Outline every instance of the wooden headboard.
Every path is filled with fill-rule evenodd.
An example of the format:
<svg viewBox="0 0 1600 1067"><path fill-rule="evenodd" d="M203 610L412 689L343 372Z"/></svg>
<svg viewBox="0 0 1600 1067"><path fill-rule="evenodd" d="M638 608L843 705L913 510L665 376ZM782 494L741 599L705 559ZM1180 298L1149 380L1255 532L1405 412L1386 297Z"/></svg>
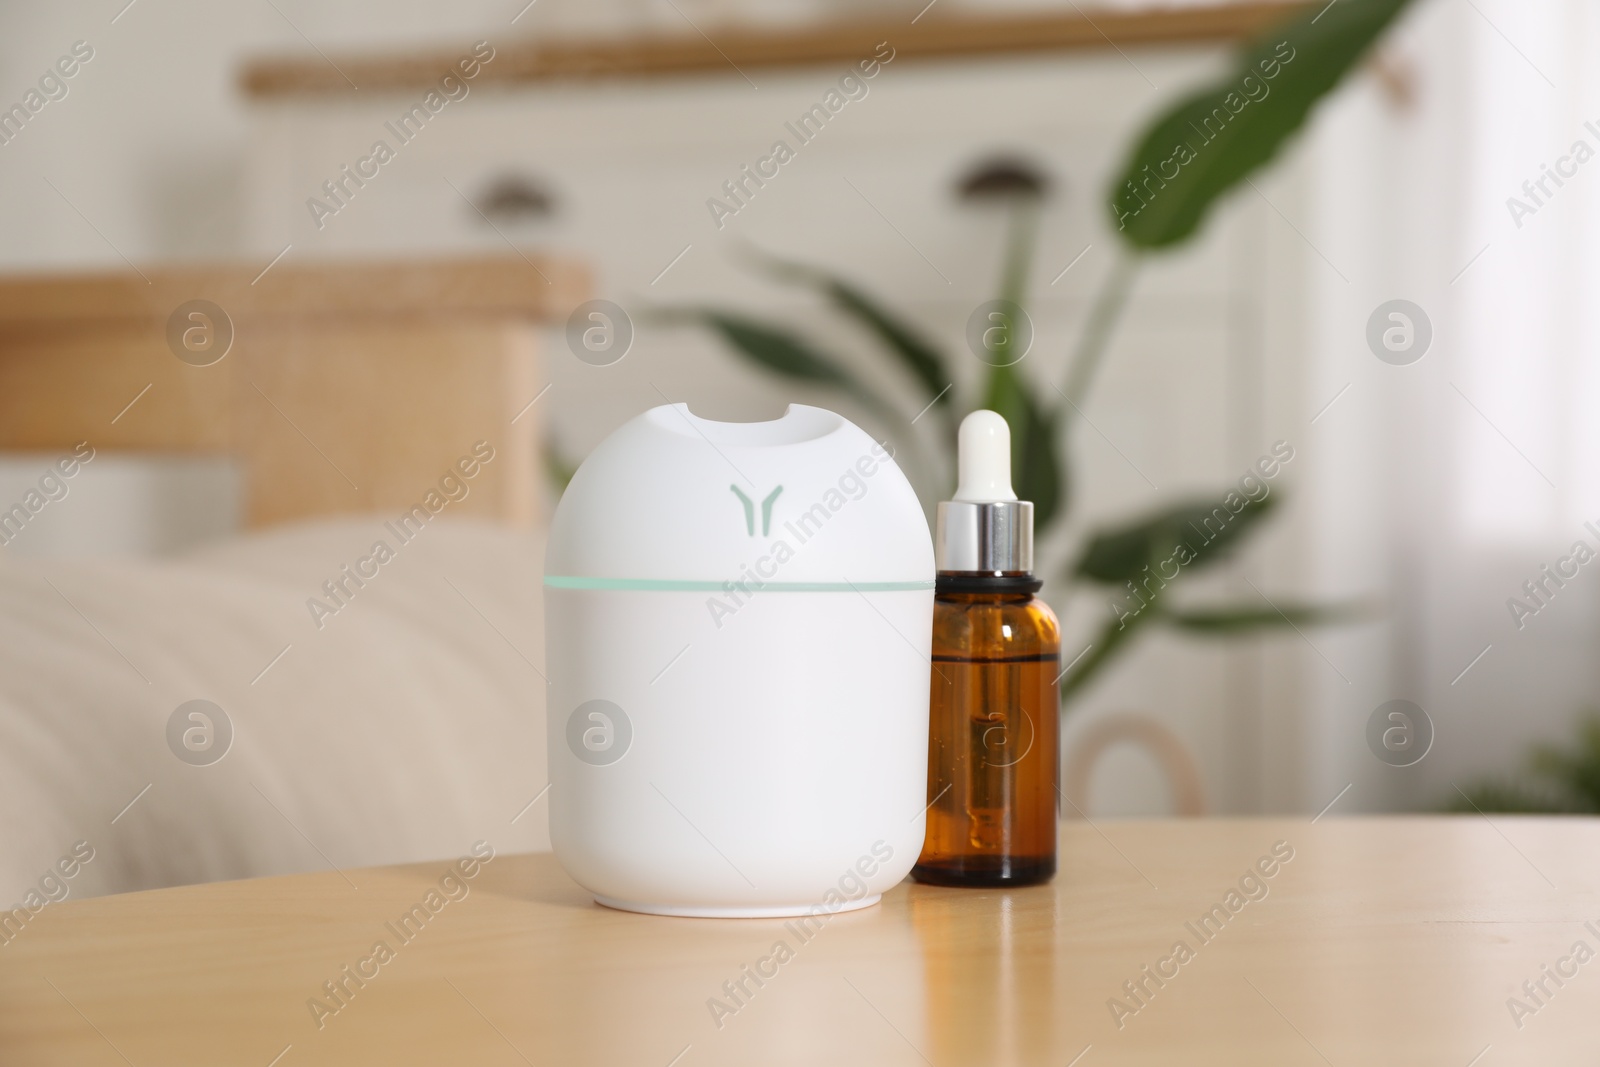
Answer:
<svg viewBox="0 0 1600 1067"><path fill-rule="evenodd" d="M538 517L538 460L538 338L541 325L561 321L587 296L588 276L578 265L549 259L511 257L403 262L196 268L97 275L71 274L0 278L0 450L69 450L82 440L98 449L229 454L243 467L247 524L255 526L332 513L405 511L420 500L477 441L489 441L496 453L455 511L527 526ZM224 356L216 357L231 322L232 340Z"/></svg>

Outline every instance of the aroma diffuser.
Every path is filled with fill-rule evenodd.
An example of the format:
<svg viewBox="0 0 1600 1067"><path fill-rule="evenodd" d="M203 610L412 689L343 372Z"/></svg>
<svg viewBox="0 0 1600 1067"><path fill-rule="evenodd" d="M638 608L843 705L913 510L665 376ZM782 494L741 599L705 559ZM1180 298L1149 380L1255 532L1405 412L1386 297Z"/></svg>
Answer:
<svg viewBox="0 0 1600 1067"><path fill-rule="evenodd" d="M888 453L855 425L830 411L795 404L775 422L708 422L679 404L654 408L615 431L581 465L559 503L550 532L545 571L551 840L562 866L601 904L634 911L691 916L774 916L829 913L871 905L910 870L923 844L934 565L929 529L915 493Z"/></svg>

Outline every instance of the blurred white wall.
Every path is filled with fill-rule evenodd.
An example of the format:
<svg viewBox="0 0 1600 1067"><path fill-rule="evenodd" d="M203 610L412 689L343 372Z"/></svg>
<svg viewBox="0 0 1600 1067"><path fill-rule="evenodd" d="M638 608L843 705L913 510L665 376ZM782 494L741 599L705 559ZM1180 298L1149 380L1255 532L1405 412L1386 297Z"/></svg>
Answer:
<svg viewBox="0 0 1600 1067"><path fill-rule="evenodd" d="M1474 5L1424 4L1390 46L1389 56L1416 88L1412 105L1397 107L1369 80L1329 107L1308 153L1315 211L1308 237L1348 279L1314 272L1309 331L1317 406L1339 397L1315 425L1315 586L1330 591L1364 579L1383 591L1385 626L1330 634L1322 649L1348 682L1325 671L1309 743L1318 753L1315 790L1330 798L1350 784L1341 809L1437 807L1483 776L1518 768L1532 742L1570 743L1576 716L1600 706L1600 572L1586 565L1519 628L1507 601L1528 599L1522 588L1581 540L1600 550L1585 522L1600 522L1600 443L1593 414L1600 392L1596 347L1594 230L1600 168L1584 166L1519 224L1507 203L1583 140L1600 152L1600 88L1585 47L1600 29L1592 4L1483 1ZM1434 749L1415 767L1393 768L1373 760L1359 729L1378 704L1399 697L1419 704L1435 724ZM1376 307L1396 297L1414 301L1432 322L1433 344L1420 362L1392 367L1373 357L1363 334Z"/></svg>
<svg viewBox="0 0 1600 1067"><path fill-rule="evenodd" d="M12 453L0 455L0 524L14 507L35 505L25 525L0 525L1 557L44 558L146 557L177 552L224 537L238 530L243 510L239 471L229 459L218 457L144 457L99 451L68 478L60 478L58 463L70 450L59 453Z"/></svg>
<svg viewBox="0 0 1600 1067"><path fill-rule="evenodd" d="M0 101L15 102L80 39L94 49L94 57L69 83L68 97L50 103L15 141L0 146L0 192L9 208L0 215L0 268L94 265L112 267L178 259L215 259L243 251L243 187L251 133L245 102L235 86L240 62L259 55L377 52L512 37L656 30L682 33L731 21L783 24L830 15L910 16L926 5L898 0L759 0L495 0L333 0L259 0L224 4L195 0L92 0L84 3L8 5L0 15ZM998 8L975 0L940 0L943 10ZM1057 0L1016 0L998 7L1068 7ZM1118 0L1114 7L1152 7L1151 0Z"/></svg>

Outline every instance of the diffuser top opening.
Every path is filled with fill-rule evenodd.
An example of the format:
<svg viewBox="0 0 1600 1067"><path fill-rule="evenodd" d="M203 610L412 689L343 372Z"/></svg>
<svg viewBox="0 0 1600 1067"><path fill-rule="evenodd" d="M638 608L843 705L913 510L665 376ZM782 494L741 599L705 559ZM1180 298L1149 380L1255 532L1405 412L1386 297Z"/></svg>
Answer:
<svg viewBox="0 0 1600 1067"><path fill-rule="evenodd" d="M792 403L780 419L760 422L722 422L705 419L693 414L685 402L653 408L649 413L650 419L662 428L683 436L710 441L714 445L753 447L792 445L822 438L838 430L846 421L840 416L824 409Z"/></svg>

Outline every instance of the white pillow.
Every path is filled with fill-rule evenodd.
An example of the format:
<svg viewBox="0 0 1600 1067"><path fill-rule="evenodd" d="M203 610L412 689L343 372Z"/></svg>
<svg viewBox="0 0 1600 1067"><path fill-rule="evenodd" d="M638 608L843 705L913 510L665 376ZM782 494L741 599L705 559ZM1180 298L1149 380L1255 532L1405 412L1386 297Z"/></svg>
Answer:
<svg viewBox="0 0 1600 1067"><path fill-rule="evenodd" d="M29 894L78 896L225 879L456 857L481 838L502 852L549 849L545 798L526 806L546 786L540 539L501 528L439 518L404 544L379 518L322 522L251 536L173 561L0 563L0 807L8 824L0 840L0 909ZM168 723L178 705L198 698L220 705L235 730L230 750L216 763L197 767L180 760L168 743ZM381 539L395 554L359 586L343 575ZM331 599L322 583L341 578L350 595ZM93 860L73 863L73 847L83 840ZM311 597L329 608L314 619Z"/></svg>

